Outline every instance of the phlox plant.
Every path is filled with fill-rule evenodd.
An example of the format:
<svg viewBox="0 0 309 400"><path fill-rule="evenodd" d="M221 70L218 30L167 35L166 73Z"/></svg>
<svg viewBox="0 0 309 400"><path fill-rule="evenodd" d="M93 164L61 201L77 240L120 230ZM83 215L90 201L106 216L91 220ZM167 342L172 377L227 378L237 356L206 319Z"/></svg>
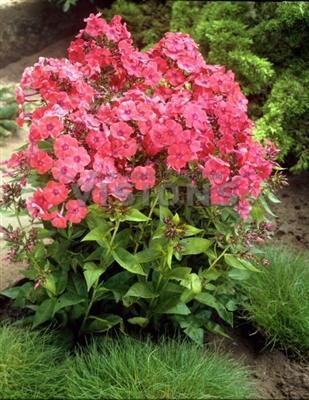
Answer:
<svg viewBox="0 0 309 400"><path fill-rule="evenodd" d="M117 14L108 24L99 13L85 19L86 25L68 47L68 59L41 58L31 67L26 68L16 91L19 114L17 121L21 127L25 122L29 128L27 144L7 160L11 182L3 185L3 211L17 217L20 225L16 230L10 226L2 228L8 249L8 259L12 262L26 260L29 266L22 272L28 280L23 286L6 289L2 294L14 298L16 306L29 307L35 312L29 319L34 327L49 322L71 329L79 336L91 332L103 332L115 327L125 332L132 326L160 331L180 327L189 337L200 343L206 330L225 334L219 320L233 324L233 312L244 298L238 283L257 270L251 261L266 263L253 244L268 238L270 227L263 212L271 212L264 197L277 201L273 191L284 181L279 165L275 161L278 151L270 141L265 147L251 138L252 121L246 115L247 101L234 79L234 73L221 66L207 65L190 36L182 33L166 33L158 43L144 53L133 47L129 32ZM29 215L30 225L26 228L21 225L19 215ZM24 107L30 101L35 105L32 112L25 112Z"/></svg>

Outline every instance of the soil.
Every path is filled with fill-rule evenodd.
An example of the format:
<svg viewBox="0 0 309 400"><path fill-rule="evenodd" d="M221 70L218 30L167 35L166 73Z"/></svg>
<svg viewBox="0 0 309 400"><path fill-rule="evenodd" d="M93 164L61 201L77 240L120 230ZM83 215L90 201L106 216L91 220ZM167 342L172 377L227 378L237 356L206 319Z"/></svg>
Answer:
<svg viewBox="0 0 309 400"><path fill-rule="evenodd" d="M229 352L237 359L241 360L252 369L252 375L260 392L259 399L309 399L309 364L289 357L281 351L264 347L265 343L260 336L238 320L233 329L226 328L232 339L222 339L208 334L208 340L216 342L219 349L224 353ZM277 217L268 216L273 225L273 241L283 243L300 251L309 250L309 171L297 176L286 173L289 185L280 189L277 195L281 203L271 204L271 208ZM39 56L61 58L66 56L66 49L73 38L69 37L58 42L34 55L25 57L18 61L10 64L0 70L0 85L17 84L25 67L30 66L37 61ZM18 272L22 265L11 265L2 261L0 265L0 290L11 287L23 277ZM26 131L20 130L9 139L0 144L0 161L8 159L13 151L24 143L26 138ZM0 319L6 315L17 316L18 312L7 298L0 296ZM12 222L1 216L0 225L6 225ZM2 249L4 243L0 235L0 245ZM1 250L1 260L5 254L5 250ZM6 170L1 165L3 173Z"/></svg>

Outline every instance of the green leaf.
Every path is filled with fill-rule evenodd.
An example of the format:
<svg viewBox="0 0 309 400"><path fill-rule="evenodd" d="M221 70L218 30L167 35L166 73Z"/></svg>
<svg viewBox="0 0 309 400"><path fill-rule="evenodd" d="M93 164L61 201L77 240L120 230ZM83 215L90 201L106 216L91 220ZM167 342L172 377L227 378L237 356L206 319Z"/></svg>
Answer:
<svg viewBox="0 0 309 400"><path fill-rule="evenodd" d="M90 332L103 332L107 331L113 327L118 324L120 324L121 330L123 330L123 321L121 317L113 314L103 314L105 315L97 316L88 316L90 317L88 318L93 320L89 325L87 330Z"/></svg>
<svg viewBox="0 0 309 400"><path fill-rule="evenodd" d="M218 271L213 269L205 269L207 270L203 271L202 275L206 280L210 281L217 280L223 273L222 271Z"/></svg>
<svg viewBox="0 0 309 400"><path fill-rule="evenodd" d="M268 199L274 203L281 203L281 202L272 192L268 190L264 190L264 193Z"/></svg>
<svg viewBox="0 0 309 400"><path fill-rule="evenodd" d="M232 269L226 272L231 279L239 281L248 279L252 274L251 272L247 270Z"/></svg>
<svg viewBox="0 0 309 400"><path fill-rule="evenodd" d="M189 289L194 293L197 294L201 292L202 288L202 283L198 275L194 273L191 273L188 277L188 278L181 281L180 284L180 285L185 287Z"/></svg>
<svg viewBox="0 0 309 400"><path fill-rule="evenodd" d="M110 232L111 229L108 224L104 223L106 224L101 224L101 225L91 230L82 240L83 241L96 241L104 239L106 235Z"/></svg>
<svg viewBox="0 0 309 400"><path fill-rule="evenodd" d="M165 227L165 225L163 226L159 226L156 230L152 237L153 240L158 239L165 238L166 225Z"/></svg>
<svg viewBox="0 0 309 400"><path fill-rule="evenodd" d="M2 295L10 298L13 299L17 298L18 294L19 295L21 288L20 286L15 286L17 287L12 287L4 290L0 292L0 295Z"/></svg>
<svg viewBox="0 0 309 400"><path fill-rule="evenodd" d="M144 328L148 325L149 321L149 319L144 317L133 317L128 319L128 322L134 325L138 325Z"/></svg>
<svg viewBox="0 0 309 400"><path fill-rule="evenodd" d="M205 325L204 323L205 328L210 332L221 335L222 336L231 339L231 337L227 334L225 332L222 327L218 324L212 321L208 321Z"/></svg>
<svg viewBox="0 0 309 400"><path fill-rule="evenodd" d="M125 248L126 248L129 242L131 234L131 230L130 228L126 228L117 233L116 238L115 236L114 244L120 247Z"/></svg>
<svg viewBox="0 0 309 400"><path fill-rule="evenodd" d="M205 230L201 229L199 229L193 226L189 225L183 225L183 227L185 230L185 234L183 236L185 237L195 235L199 233L201 233Z"/></svg>
<svg viewBox="0 0 309 400"><path fill-rule="evenodd" d="M41 239L48 238L52 237L55 233L55 231L46 229L45 228L37 227L36 226L35 230L38 234L38 238Z"/></svg>
<svg viewBox="0 0 309 400"><path fill-rule="evenodd" d="M42 286L47 290L51 292L52 294L57 295L56 288L56 284L54 276L52 274L48 274L46 278L44 283L42 283Z"/></svg>
<svg viewBox="0 0 309 400"><path fill-rule="evenodd" d="M188 279L189 276L191 272L192 268L186 267L174 267L172 270L168 271L166 275L165 275L167 279L174 279L179 281L180 280Z"/></svg>
<svg viewBox="0 0 309 400"><path fill-rule="evenodd" d="M34 328L43 323L49 320L53 317L54 312L54 307L56 302L56 298L48 298L40 304L36 311L33 322L32 327Z"/></svg>
<svg viewBox="0 0 309 400"><path fill-rule="evenodd" d="M53 150L53 144L45 140L42 140L37 143L38 148L43 151L48 152L52 152Z"/></svg>
<svg viewBox="0 0 309 400"><path fill-rule="evenodd" d="M257 273L261 272L261 271L252 265L252 263L247 260L241 259L240 258L240 262L244 265L244 267L247 269L254 272L259 272Z"/></svg>
<svg viewBox="0 0 309 400"><path fill-rule="evenodd" d="M88 212L86 217L86 221L88 226L90 230L93 230L94 228L99 227L106 224L106 218L103 214L101 208L100 210L96 204L88 207Z"/></svg>
<svg viewBox="0 0 309 400"><path fill-rule="evenodd" d="M162 256L162 254L160 251L153 248L149 248L141 251L135 254L135 256L136 260L140 263L144 263L152 261Z"/></svg>
<svg viewBox="0 0 309 400"><path fill-rule="evenodd" d="M150 219L150 218L146 216L142 213L136 209L134 208L130 208L129 212L126 214L125 215L125 221L134 221L138 222L149 221Z"/></svg>
<svg viewBox="0 0 309 400"><path fill-rule="evenodd" d="M129 297L129 296L145 298L155 298L159 296L159 294L155 293L154 287L153 286L153 282L136 282L128 291L125 295L124 297Z"/></svg>
<svg viewBox="0 0 309 400"><path fill-rule="evenodd" d="M43 242L40 242L35 246L33 250L34 258L38 261L43 260L45 255L45 246Z"/></svg>
<svg viewBox="0 0 309 400"><path fill-rule="evenodd" d="M258 224L264 221L264 215L260 207L256 206L253 206L250 213L251 217L258 222Z"/></svg>
<svg viewBox="0 0 309 400"><path fill-rule="evenodd" d="M76 293L81 297L87 299L88 295L87 286L85 281L83 275L79 274L77 274L72 271L69 278L68 285L68 292L72 293Z"/></svg>
<svg viewBox="0 0 309 400"><path fill-rule="evenodd" d="M173 214L172 213L169 209L168 207L161 205L159 206L160 214L160 219L163 223L163 218L166 217L173 219L171 218L173 218Z"/></svg>
<svg viewBox="0 0 309 400"><path fill-rule="evenodd" d="M84 271L84 276L86 281L88 293L95 281L105 272L106 268L102 267L98 267L94 262L86 262L83 267Z"/></svg>
<svg viewBox="0 0 309 400"><path fill-rule="evenodd" d="M258 200L260 203L269 214L275 217L277 216L272 212L267 203L265 199L262 195L261 193L258 197Z"/></svg>
<svg viewBox="0 0 309 400"><path fill-rule="evenodd" d="M205 335L204 329L200 328L192 327L194 326L188 326L184 331L185 334L198 344L201 345L203 345L204 341L204 333Z"/></svg>
<svg viewBox="0 0 309 400"><path fill-rule="evenodd" d="M140 264L134 256L126 250L120 247L115 248L117 249L112 250L112 254L117 263L128 271L136 274L143 275L147 276Z"/></svg>
<svg viewBox="0 0 309 400"><path fill-rule="evenodd" d="M216 297L210 294L205 292L201 292L201 293L195 296L195 300L199 301L199 302L208 306L215 309L220 317L225 321L229 323L232 327L233 323L233 314L227 311L223 305L216 298Z"/></svg>
<svg viewBox="0 0 309 400"><path fill-rule="evenodd" d="M188 308L184 302L180 300L178 296L173 298L169 298L160 302L157 306L153 311L154 313L159 314L174 314L187 315L191 313L190 309Z"/></svg>
<svg viewBox="0 0 309 400"><path fill-rule="evenodd" d="M68 282L68 272L63 270L57 270L59 271L54 271L53 274L55 280L56 286L56 291L57 295L59 295L63 293L66 290Z"/></svg>
<svg viewBox="0 0 309 400"><path fill-rule="evenodd" d="M180 221L180 217L179 217L178 213L175 213L175 214L172 219L173 223L177 226L178 226Z"/></svg>
<svg viewBox="0 0 309 400"><path fill-rule="evenodd" d="M85 299L81 297L76 294L70 293L66 293L64 294L58 298L54 306L53 312L53 316L58 311L63 308L78 304L85 301Z"/></svg>
<svg viewBox="0 0 309 400"><path fill-rule="evenodd" d="M1 214L6 217L14 217L16 216L15 212L14 212L10 210L6 210L2 208L0 208L0 214Z"/></svg>
<svg viewBox="0 0 309 400"><path fill-rule="evenodd" d="M239 259L232 255L226 254L225 253L224 258L225 262L230 266L237 269L245 269L244 265L243 265Z"/></svg>
<svg viewBox="0 0 309 400"><path fill-rule="evenodd" d="M179 245L183 248L182 249L180 253L183 255L188 255L204 253L207 249L209 247L212 245L213 241L211 240L206 239L202 238L186 238L188 239L183 239L179 241Z"/></svg>

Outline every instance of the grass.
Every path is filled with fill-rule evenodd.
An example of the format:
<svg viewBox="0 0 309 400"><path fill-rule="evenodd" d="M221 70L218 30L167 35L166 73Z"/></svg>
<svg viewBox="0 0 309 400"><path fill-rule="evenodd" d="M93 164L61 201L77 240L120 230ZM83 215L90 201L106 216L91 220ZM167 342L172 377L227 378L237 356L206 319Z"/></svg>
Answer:
<svg viewBox="0 0 309 400"><path fill-rule="evenodd" d="M149 338L143 341L134 339L128 336L123 336L110 342L102 341L95 341L89 347L87 352L80 353L75 359L71 359L70 373L68 386L69 398L90 399L108 398L113 399L197 399L252 398L253 386L249 378L249 371L227 355L223 357L213 350L203 349L196 344L187 340L161 338L157 343L153 343Z"/></svg>
<svg viewBox="0 0 309 400"><path fill-rule="evenodd" d="M291 352L305 358L309 357L309 252L305 252L293 251L289 248L282 246L273 246L266 249L266 257L269 261L269 265L263 269L261 273L254 274L248 281L244 281L245 290L249 297L250 301L244 304L244 308L248 314L246 318L254 324L262 333L266 339L268 346L279 347L287 352Z"/></svg>
<svg viewBox="0 0 309 400"><path fill-rule="evenodd" d="M149 339L138 340L128 336L113 338L106 336L98 336L72 354L59 344L59 338L51 331L31 331L23 326L18 328L3 323L0 327L0 395L1 399L49 399L53 398L74 399L193 399L212 399L253 398L255 393L253 383L249 370L238 361L232 359L229 355L223 356L216 351L201 347L188 340L161 338L155 343Z"/></svg>
<svg viewBox="0 0 309 400"><path fill-rule="evenodd" d="M62 398L64 393L63 386L65 381L62 370L59 366L63 359L63 349L54 343L56 338L55 334L51 332L30 331L28 328L24 329L14 327L5 322L0 327L0 399L45 399Z"/></svg>

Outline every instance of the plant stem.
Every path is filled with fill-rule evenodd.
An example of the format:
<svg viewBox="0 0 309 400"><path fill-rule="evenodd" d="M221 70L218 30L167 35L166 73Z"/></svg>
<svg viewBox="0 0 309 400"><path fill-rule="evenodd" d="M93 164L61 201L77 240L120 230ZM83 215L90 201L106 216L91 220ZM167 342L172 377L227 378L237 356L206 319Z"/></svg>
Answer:
<svg viewBox="0 0 309 400"><path fill-rule="evenodd" d="M214 267L222 256L226 253L229 248L229 247L230 246L226 247L222 253L215 259L209 267L208 270Z"/></svg>
<svg viewBox="0 0 309 400"><path fill-rule="evenodd" d="M137 239L133 254L137 254L136 253L140 244L140 241L144 234L145 229L148 225L153 212L156 205L157 205L158 199L156 196L151 205L151 207L148 216L149 220L144 223L140 232L138 239Z"/></svg>
<svg viewBox="0 0 309 400"><path fill-rule="evenodd" d="M93 304L95 300L96 292L97 294L97 289L99 282L99 276L94 283L93 285L93 289L91 298L89 304L85 313L81 327L79 331L79 337L83 332L83 330ZM118 230L120 225L120 221L118 220L117 219L113 234L111 239L109 248L107 250L103 260L102 263L104 263L109 255L116 236Z"/></svg>

